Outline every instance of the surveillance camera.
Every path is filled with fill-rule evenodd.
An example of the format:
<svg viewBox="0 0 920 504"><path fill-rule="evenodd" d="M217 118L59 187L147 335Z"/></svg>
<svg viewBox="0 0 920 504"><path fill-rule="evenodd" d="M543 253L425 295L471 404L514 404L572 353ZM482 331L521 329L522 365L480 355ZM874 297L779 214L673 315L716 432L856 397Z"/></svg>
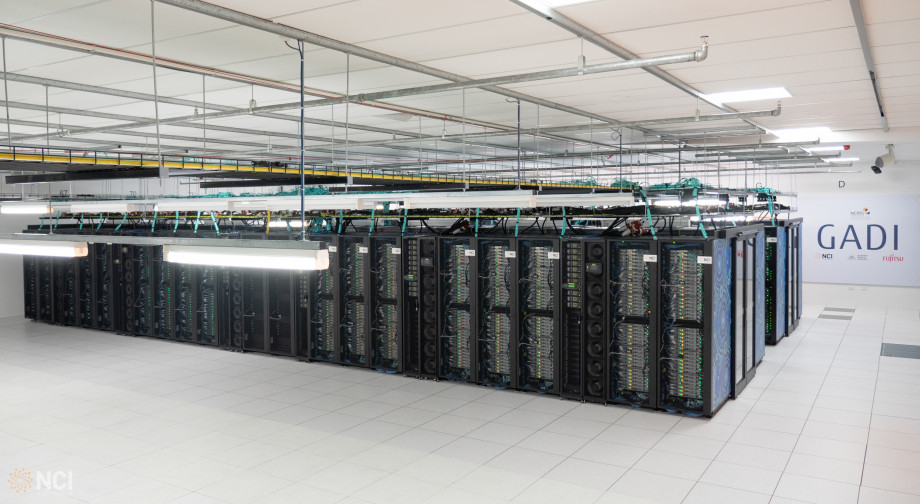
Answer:
<svg viewBox="0 0 920 504"><path fill-rule="evenodd" d="M892 165L895 162L895 158L893 154L890 153L877 157L875 161L875 165L880 168Z"/></svg>
<svg viewBox="0 0 920 504"><path fill-rule="evenodd" d="M881 174L882 172L881 168L879 166L874 165L870 167L874 174Z"/></svg>

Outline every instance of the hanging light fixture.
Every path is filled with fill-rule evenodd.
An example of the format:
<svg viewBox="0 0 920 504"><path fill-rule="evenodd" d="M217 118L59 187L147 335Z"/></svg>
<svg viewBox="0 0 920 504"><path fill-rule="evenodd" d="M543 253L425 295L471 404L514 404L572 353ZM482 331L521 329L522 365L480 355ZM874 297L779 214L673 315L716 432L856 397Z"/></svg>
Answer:
<svg viewBox="0 0 920 504"><path fill-rule="evenodd" d="M0 254L23 255L33 255L51 257L86 257L88 254L88 242L55 241L50 241L39 239L22 238L24 239L6 240L0 240Z"/></svg>
<svg viewBox="0 0 920 504"><path fill-rule="evenodd" d="M328 250L253 248L196 246L172 245L164 245L163 250L164 261L183 264L222 266L250 268L292 270L306 271L311 270L323 270L329 268L329 261Z"/></svg>

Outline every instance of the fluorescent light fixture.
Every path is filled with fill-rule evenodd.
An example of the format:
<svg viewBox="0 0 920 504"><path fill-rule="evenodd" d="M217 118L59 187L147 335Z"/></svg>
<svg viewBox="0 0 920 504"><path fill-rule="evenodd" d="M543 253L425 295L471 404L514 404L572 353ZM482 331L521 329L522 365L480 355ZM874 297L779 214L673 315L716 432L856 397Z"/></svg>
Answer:
<svg viewBox="0 0 920 504"><path fill-rule="evenodd" d="M832 145L828 146L802 147L810 153L839 152L837 151L849 150L850 145Z"/></svg>
<svg viewBox="0 0 920 504"><path fill-rule="evenodd" d="M541 7L559 8L577 4L590 2L596 0L521 0L521 3L525 4L542 12Z"/></svg>
<svg viewBox="0 0 920 504"><path fill-rule="evenodd" d="M326 270L329 266L328 250L253 248L242 248L220 247L163 245L164 260L168 262L197 265L226 266L233 267L309 271L310 270Z"/></svg>
<svg viewBox="0 0 920 504"><path fill-rule="evenodd" d="M229 207L229 202L224 198L204 198L182 199L167 199L158 201L155 208L157 212L180 211L227 211Z"/></svg>
<svg viewBox="0 0 920 504"><path fill-rule="evenodd" d="M271 220L269 223L269 228L285 228L289 227L292 228L301 228L301 223L298 217L297 219L291 219Z"/></svg>
<svg viewBox="0 0 920 504"><path fill-rule="evenodd" d="M773 87L768 88L722 92L704 95L708 100L720 103L729 103L776 99L791 97L791 95L787 89L783 87Z"/></svg>
<svg viewBox="0 0 920 504"><path fill-rule="evenodd" d="M685 206L683 207L706 206L726 206L726 201L715 198L701 198L697 200L689 199L691 200L682 201L675 199L656 200L653 204L656 206L669 207L678 207Z"/></svg>
<svg viewBox="0 0 920 504"><path fill-rule="evenodd" d="M0 213L5 214L47 214L51 212L50 204L44 203L28 203L24 204L20 203L5 203L0 206Z"/></svg>
<svg viewBox="0 0 920 504"><path fill-rule="evenodd" d="M32 255L52 257L85 257L88 253L88 246L86 242L52 241L37 239L31 239L26 238L19 240L0 240L0 253L4 254L23 255Z"/></svg>
<svg viewBox="0 0 920 504"><path fill-rule="evenodd" d="M231 201L228 206L230 211L249 211L268 210L268 202L265 200L242 200L238 201Z"/></svg>
<svg viewBox="0 0 920 504"><path fill-rule="evenodd" d="M632 193L588 193L586 194L538 194L535 198L535 203L537 207L571 206L576 207L625 206L632 206L635 202Z"/></svg>
<svg viewBox="0 0 920 504"><path fill-rule="evenodd" d="M790 142L817 140L826 135L832 132L830 128L821 126L823 127L808 127L770 130L770 132L779 138L780 140Z"/></svg>
<svg viewBox="0 0 920 504"><path fill-rule="evenodd" d="M713 221L718 222L723 222L752 221L756 219L752 216L736 215L729 215L727 216L721 216L707 217L705 216L701 218L705 222ZM694 215L689 218L690 222L695 223L699 222L700 218Z"/></svg>
<svg viewBox="0 0 920 504"><path fill-rule="evenodd" d="M860 157L840 157L838 158L822 158L823 161L830 163L848 163L860 161Z"/></svg>
<svg viewBox="0 0 920 504"><path fill-rule="evenodd" d="M124 202L80 202L69 204L69 213L127 213L135 211L135 206Z"/></svg>

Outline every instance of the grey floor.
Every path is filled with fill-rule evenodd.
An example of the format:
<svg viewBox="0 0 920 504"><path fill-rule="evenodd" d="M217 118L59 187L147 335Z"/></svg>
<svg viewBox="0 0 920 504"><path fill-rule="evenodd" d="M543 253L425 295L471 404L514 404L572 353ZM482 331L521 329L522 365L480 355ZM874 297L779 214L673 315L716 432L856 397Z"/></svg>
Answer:
<svg viewBox="0 0 920 504"><path fill-rule="evenodd" d="M628 408L582 404L545 396L383 374L367 371L76 329L55 327L14 318L0 319L0 469L10 477L0 488L0 502L207 503L565 503L659 502L664 503L920 503L920 359L880 357L881 342L920 345L918 311L871 309L843 312L810 306L794 336L769 349L754 381L738 400L729 402L712 420ZM58 488L39 487L37 475L61 472ZM17 469L29 472L32 487L15 491Z"/></svg>

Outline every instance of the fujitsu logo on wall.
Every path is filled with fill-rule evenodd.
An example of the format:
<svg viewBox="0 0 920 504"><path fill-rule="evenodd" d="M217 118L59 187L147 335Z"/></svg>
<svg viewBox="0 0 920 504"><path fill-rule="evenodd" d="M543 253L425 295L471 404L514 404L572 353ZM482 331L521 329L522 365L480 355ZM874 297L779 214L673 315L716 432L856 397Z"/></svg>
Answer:
<svg viewBox="0 0 920 504"><path fill-rule="evenodd" d="M893 254L890 254L890 255L882 257L882 261L885 262L903 262L905 257L901 256L897 256Z"/></svg>

